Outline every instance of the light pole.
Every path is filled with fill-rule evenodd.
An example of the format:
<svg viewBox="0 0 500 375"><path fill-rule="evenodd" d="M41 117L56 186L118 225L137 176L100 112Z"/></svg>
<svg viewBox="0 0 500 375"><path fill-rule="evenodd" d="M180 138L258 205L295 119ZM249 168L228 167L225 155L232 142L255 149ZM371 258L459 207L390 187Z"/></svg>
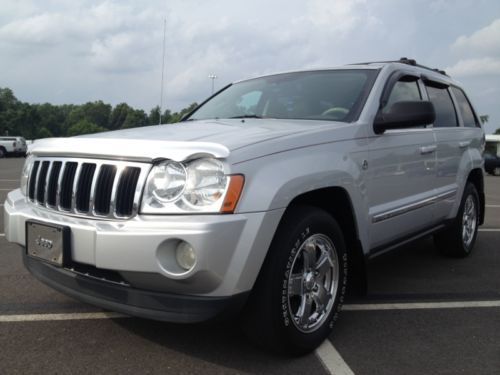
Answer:
<svg viewBox="0 0 500 375"><path fill-rule="evenodd" d="M217 77L215 74L211 74L207 77L210 78L212 81L211 88L211 92L213 95L214 91L214 82Z"/></svg>
<svg viewBox="0 0 500 375"><path fill-rule="evenodd" d="M161 121L163 104L164 81L165 60L165 51L166 31L166 17L164 18L163 39L163 49L162 62L161 83L160 105L159 108L159 125L161 125Z"/></svg>

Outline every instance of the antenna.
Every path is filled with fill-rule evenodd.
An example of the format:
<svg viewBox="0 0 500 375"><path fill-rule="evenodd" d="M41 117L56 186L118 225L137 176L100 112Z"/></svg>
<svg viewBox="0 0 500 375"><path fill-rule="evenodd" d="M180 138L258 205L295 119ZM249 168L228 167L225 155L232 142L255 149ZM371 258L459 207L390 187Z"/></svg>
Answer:
<svg viewBox="0 0 500 375"><path fill-rule="evenodd" d="M159 124L157 125L161 125L162 112L163 102L164 81L165 52L166 32L166 17L164 18L163 37L163 51L162 62L161 83L161 93L160 97L159 116Z"/></svg>

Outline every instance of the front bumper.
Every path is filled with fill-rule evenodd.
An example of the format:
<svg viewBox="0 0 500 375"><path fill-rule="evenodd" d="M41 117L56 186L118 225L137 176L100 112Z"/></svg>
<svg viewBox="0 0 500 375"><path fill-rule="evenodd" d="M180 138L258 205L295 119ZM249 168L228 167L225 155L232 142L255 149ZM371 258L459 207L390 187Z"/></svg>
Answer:
<svg viewBox="0 0 500 375"><path fill-rule="evenodd" d="M193 316L189 321L200 320L199 314L208 318L214 313L224 311L234 295L237 300L250 291L258 274L283 211L277 211L224 215L139 215L129 220L100 220L71 216L51 211L27 202L18 189L8 194L4 207L5 239L25 247L26 221L30 220L69 227L71 231L70 259L75 265L118 274L125 282L121 285L109 281L108 277L98 278L85 276L87 272L74 272L73 267L59 268L28 257L25 261L27 268L41 280L62 292L93 304L130 314L155 318L157 308L165 314L162 320L183 321L182 315L187 311ZM179 274L170 264L176 260L172 254L178 241L187 241L195 250L197 259L193 270ZM200 314L194 313L196 304L200 309ZM214 302L219 307L211 307Z"/></svg>
<svg viewBox="0 0 500 375"><path fill-rule="evenodd" d="M182 295L149 291L98 281L29 257L24 253L23 258L25 266L36 278L59 291L84 302L107 309L130 315L157 320L184 323L192 323L204 321L223 316L230 315L240 310L247 298L248 293L242 293L229 297L205 297Z"/></svg>

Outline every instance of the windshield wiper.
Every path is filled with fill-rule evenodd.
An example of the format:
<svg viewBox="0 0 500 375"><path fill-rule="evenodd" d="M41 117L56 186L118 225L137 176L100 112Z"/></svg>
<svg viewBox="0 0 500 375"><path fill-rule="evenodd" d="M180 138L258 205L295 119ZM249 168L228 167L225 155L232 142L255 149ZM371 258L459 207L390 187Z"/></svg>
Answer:
<svg viewBox="0 0 500 375"><path fill-rule="evenodd" d="M245 114L247 115L242 115L230 117L228 118L233 119L240 119L251 118L262 119L263 117L258 115L252 114Z"/></svg>

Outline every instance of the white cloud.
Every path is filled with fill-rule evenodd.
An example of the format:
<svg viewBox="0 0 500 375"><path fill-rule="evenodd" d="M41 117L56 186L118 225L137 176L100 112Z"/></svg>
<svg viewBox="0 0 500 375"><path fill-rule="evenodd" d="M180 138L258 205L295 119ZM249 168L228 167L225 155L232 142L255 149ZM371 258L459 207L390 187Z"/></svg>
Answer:
<svg viewBox="0 0 500 375"><path fill-rule="evenodd" d="M460 77L469 76L494 75L500 75L500 59L498 59L487 57L482 58L460 60L454 65L445 69L447 73L452 74L450 75Z"/></svg>
<svg viewBox="0 0 500 375"><path fill-rule="evenodd" d="M461 36L453 43L452 48L462 54L469 55L475 55L480 54L484 56L500 56L500 18L493 21L490 25L478 30L469 36Z"/></svg>

